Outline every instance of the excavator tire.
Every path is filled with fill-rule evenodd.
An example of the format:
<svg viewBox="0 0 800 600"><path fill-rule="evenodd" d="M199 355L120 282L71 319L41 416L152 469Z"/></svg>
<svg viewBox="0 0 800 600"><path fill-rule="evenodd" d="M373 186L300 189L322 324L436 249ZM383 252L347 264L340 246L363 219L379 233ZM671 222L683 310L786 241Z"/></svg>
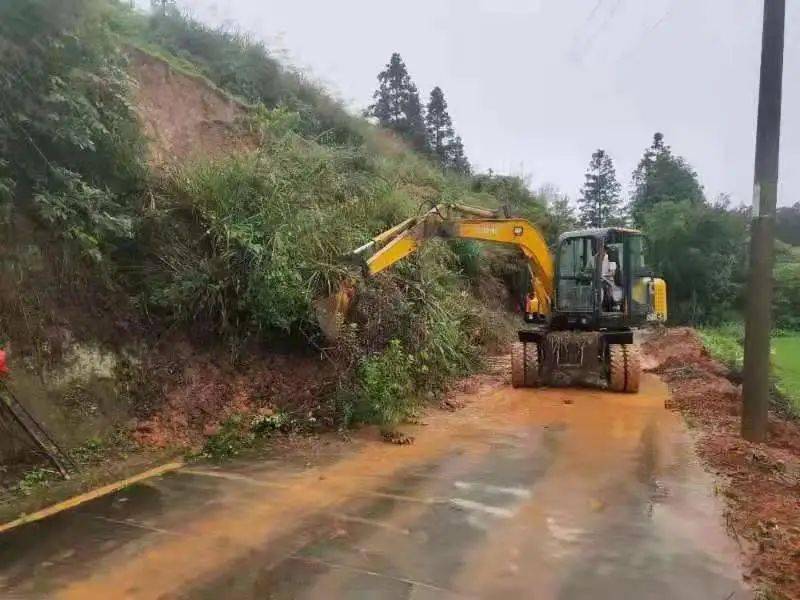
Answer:
<svg viewBox="0 0 800 600"><path fill-rule="evenodd" d="M524 354L524 363L525 367L524 374L524 383L525 387L537 387L540 383L540 371L539 352L538 343L525 343Z"/></svg>
<svg viewBox="0 0 800 600"><path fill-rule="evenodd" d="M639 350L630 344L615 344L609 346L609 389L616 392L621 392L636 393L639 389L641 370Z"/></svg>
<svg viewBox="0 0 800 600"><path fill-rule="evenodd" d="M638 348L633 345L626 345L627 359L627 377L626 392L635 393L639 391L641 374L641 356Z"/></svg>
<svg viewBox="0 0 800 600"><path fill-rule="evenodd" d="M511 383L514 388L525 387L525 353L524 344L521 342L514 342L511 347Z"/></svg>

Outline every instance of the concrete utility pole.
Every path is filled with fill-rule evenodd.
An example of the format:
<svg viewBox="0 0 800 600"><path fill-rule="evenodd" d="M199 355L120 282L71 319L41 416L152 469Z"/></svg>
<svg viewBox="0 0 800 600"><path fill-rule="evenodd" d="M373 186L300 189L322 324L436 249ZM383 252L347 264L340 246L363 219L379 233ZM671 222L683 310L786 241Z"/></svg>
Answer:
<svg viewBox="0 0 800 600"><path fill-rule="evenodd" d="M765 441L767 432L769 392L771 310L773 290L774 234L778 175L784 38L785 0L764 0L764 10L755 164L755 174L751 230L750 271L748 280L744 364L742 436L749 441Z"/></svg>

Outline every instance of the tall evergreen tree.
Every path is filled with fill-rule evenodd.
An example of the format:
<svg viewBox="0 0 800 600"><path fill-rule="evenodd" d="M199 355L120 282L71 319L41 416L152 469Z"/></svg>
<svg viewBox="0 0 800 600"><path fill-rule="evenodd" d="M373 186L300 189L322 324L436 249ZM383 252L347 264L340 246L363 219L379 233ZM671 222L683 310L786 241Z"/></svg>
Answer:
<svg viewBox="0 0 800 600"><path fill-rule="evenodd" d="M437 158L443 167L448 165L451 146L454 141L454 132L451 118L447 110L447 103L440 87L436 86L431 92L429 101L427 105L426 126L428 148Z"/></svg>
<svg viewBox="0 0 800 600"><path fill-rule="evenodd" d="M578 202L581 222L584 226L593 227L602 227L621 223L622 219L619 206L621 185L617 181L612 159L603 149L599 149L593 154L585 176L586 180L581 192L581 196Z"/></svg>
<svg viewBox="0 0 800 600"><path fill-rule="evenodd" d="M454 171L466 175L471 174L471 165L465 154L462 140L460 136L455 136L454 140L449 146L447 156L447 166Z"/></svg>
<svg viewBox="0 0 800 600"><path fill-rule="evenodd" d="M657 204L667 201L675 202L686 201L695 204L705 202L704 194L695 172L684 158L674 155L670 147L664 143L663 134L656 132L650 147L646 149L632 177L632 194L630 211L635 223L640 226L643 222L645 214Z"/></svg>
<svg viewBox="0 0 800 600"><path fill-rule="evenodd" d="M431 92L429 101L427 105L426 118L427 148L433 154L444 169L448 169L468 175L471 171L471 166L465 154L462 138L455 134L451 118L447 110L447 102L441 89L438 85Z"/></svg>
<svg viewBox="0 0 800 600"><path fill-rule="evenodd" d="M368 115L376 117L381 125L396 132L411 143L416 149L421 150L425 148L426 135L423 113L418 91L416 87L411 80L406 67L399 53L393 53L388 64L378 75L379 85L373 96L375 102L367 110Z"/></svg>

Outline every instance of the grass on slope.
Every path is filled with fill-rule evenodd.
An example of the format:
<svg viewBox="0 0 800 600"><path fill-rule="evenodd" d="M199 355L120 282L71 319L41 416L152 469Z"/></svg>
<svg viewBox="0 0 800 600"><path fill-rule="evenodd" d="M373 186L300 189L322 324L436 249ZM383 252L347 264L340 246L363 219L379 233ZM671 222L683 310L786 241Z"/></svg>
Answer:
<svg viewBox="0 0 800 600"><path fill-rule="evenodd" d="M700 328L699 333L705 346L714 358L721 362L734 371L741 371L743 364L743 343L744 333L743 324L738 322L731 322L718 326Z"/></svg>
<svg viewBox="0 0 800 600"><path fill-rule="evenodd" d="M800 414L800 334L778 336L772 340L773 354L772 360L778 379L778 387L781 392L791 403L795 414Z"/></svg>
<svg viewBox="0 0 800 600"><path fill-rule="evenodd" d="M772 365L777 389L786 400L790 411L794 414L800 416L800 333L779 330L772 336ZM704 344L712 356L736 372L742 372L744 353L743 347L744 335L744 325L738 321L717 326L700 328L699 332Z"/></svg>

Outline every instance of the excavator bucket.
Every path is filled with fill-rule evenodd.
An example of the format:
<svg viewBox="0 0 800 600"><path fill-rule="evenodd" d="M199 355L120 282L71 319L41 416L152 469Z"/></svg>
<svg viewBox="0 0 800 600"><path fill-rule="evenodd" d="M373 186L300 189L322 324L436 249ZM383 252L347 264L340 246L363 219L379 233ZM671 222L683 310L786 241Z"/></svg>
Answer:
<svg viewBox="0 0 800 600"><path fill-rule="evenodd" d="M355 287L352 282L346 281L341 283L339 288L334 294L318 300L313 304L319 326L326 340L332 343L339 339L344 322L355 295Z"/></svg>

